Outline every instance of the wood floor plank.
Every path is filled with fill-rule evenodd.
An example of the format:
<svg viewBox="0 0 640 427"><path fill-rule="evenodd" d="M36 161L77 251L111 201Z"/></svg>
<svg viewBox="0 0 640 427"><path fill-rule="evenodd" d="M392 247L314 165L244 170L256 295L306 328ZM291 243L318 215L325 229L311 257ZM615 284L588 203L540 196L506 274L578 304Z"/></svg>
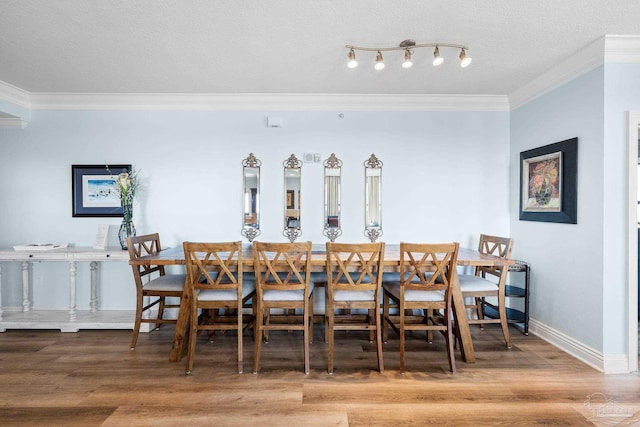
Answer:
<svg viewBox="0 0 640 427"><path fill-rule="evenodd" d="M8 331L0 335L0 426L62 425L79 426L229 426L250 425L273 426L338 426L509 425L603 425L607 414L591 403L603 398L630 419L640 416L640 376L636 373L624 375L604 375L534 336L525 336L512 329L513 349L506 348L498 325L472 329L476 358L476 363L466 364L456 351L458 373L449 373L443 337L437 336L431 345L420 333L407 336L406 374L399 374L399 343L393 332L384 347L385 373L377 372L375 345L364 332L336 333L335 366L333 376L326 372L327 346L324 342L322 325L316 325L310 356L311 373L304 375L302 337L299 332L274 331L262 349L260 374L252 375L253 339L250 330L244 337L245 374L237 374L235 333L217 334L212 344L204 333L198 336L193 374L184 375L184 362L168 362L173 335L172 326L140 336L136 350L129 350L130 331L83 331L76 333L61 333L53 331Z"/></svg>

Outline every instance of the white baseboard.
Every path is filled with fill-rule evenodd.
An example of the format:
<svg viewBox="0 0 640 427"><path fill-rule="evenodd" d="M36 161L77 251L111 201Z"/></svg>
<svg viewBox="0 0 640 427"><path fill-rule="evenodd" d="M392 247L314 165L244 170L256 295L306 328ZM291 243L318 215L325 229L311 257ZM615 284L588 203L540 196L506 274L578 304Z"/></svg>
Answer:
<svg viewBox="0 0 640 427"><path fill-rule="evenodd" d="M530 319L529 328L529 332L548 342L556 347L597 370L607 374L612 374L629 373L637 369L630 369L628 358L626 354L605 354L586 345L561 332L554 329L534 319Z"/></svg>

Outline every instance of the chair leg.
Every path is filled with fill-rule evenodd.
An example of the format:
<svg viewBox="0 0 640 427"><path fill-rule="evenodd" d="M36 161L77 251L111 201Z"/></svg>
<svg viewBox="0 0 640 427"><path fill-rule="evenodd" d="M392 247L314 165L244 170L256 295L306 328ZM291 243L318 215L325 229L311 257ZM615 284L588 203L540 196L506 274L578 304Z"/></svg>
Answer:
<svg viewBox="0 0 640 427"><path fill-rule="evenodd" d="M369 342L371 343L374 341L375 337L375 332L373 328L373 327L376 323L375 316L374 318L376 311L373 309L369 309L368 312L369 332Z"/></svg>
<svg viewBox="0 0 640 427"><path fill-rule="evenodd" d="M428 324L430 322L435 325L435 310L433 309L425 309L424 311L426 323ZM431 344L433 343L433 330L429 329L430 330L427 330L426 338L428 343Z"/></svg>
<svg viewBox="0 0 640 427"><path fill-rule="evenodd" d="M405 371L405 311L399 303L400 329L399 337L400 355L400 365L399 370L402 375Z"/></svg>
<svg viewBox="0 0 640 427"><path fill-rule="evenodd" d="M264 325L269 327L270 323L270 309L266 309L266 311L264 315ZM264 342L267 343L269 342L269 329L265 328L263 332L264 338Z"/></svg>
<svg viewBox="0 0 640 427"><path fill-rule="evenodd" d="M141 326L142 315L143 301L143 297L139 296L137 299L136 308L136 315L134 325L131 342L130 347L131 350L134 350L136 346L140 328Z"/></svg>
<svg viewBox="0 0 640 427"><path fill-rule="evenodd" d="M309 357L310 349L310 336L311 328L310 323L313 324L311 317L311 322L309 320L308 312L313 310L309 308L309 301L307 300L304 308L303 319L303 329L304 351L304 369L305 375L309 374L310 368L310 355Z"/></svg>
<svg viewBox="0 0 640 427"><path fill-rule="evenodd" d="M381 316L379 310L375 310L376 315L375 318L376 338L376 342L378 361L378 368L381 375L384 371L384 367L382 345L382 340L381 327L382 329L381 320ZM379 305L379 301L375 304Z"/></svg>
<svg viewBox="0 0 640 427"><path fill-rule="evenodd" d="M159 299L157 320L161 320L163 319L165 304L165 297L160 295ZM158 330L160 328L161 324L162 323L156 323L155 326L154 330Z"/></svg>
<svg viewBox="0 0 640 427"><path fill-rule="evenodd" d="M313 322L314 314L314 309L313 305L314 299L313 292L312 292L309 297L308 311L309 313L309 331L310 343L313 343L314 335L314 320Z"/></svg>
<svg viewBox="0 0 640 427"><path fill-rule="evenodd" d="M475 300L476 311L476 315L478 320L482 320L484 319L483 308L483 298L476 297ZM484 330L484 325L483 323L479 323L480 330Z"/></svg>
<svg viewBox="0 0 640 427"><path fill-rule="evenodd" d="M262 307L258 302L258 305L255 318L254 329L254 358L253 373L256 374L258 373L260 364L260 356L261 346L263 335L263 318Z"/></svg>
<svg viewBox="0 0 640 427"><path fill-rule="evenodd" d="M205 318L209 325L213 326L215 323L215 317L220 314L220 309L205 309L203 314L206 313L206 315L202 316ZM208 333L208 337L209 343L214 343L215 339L215 329L211 329ZM225 315L227 314L226 312Z"/></svg>
<svg viewBox="0 0 640 427"><path fill-rule="evenodd" d="M238 344L237 342L238 360L238 373L241 374L243 373L243 324L242 303L241 299L238 303L238 309L236 310L237 318L237 336Z"/></svg>
<svg viewBox="0 0 640 427"><path fill-rule="evenodd" d="M383 294L383 303L382 326L383 327L382 334L382 339L385 344L388 340L388 333L389 323L388 319L389 313L389 296L385 291Z"/></svg>

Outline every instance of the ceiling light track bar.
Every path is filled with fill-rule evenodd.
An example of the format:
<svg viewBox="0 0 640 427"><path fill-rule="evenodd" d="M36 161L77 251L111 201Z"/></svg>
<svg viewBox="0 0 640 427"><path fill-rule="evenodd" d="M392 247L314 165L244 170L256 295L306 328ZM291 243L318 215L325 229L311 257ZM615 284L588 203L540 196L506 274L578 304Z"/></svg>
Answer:
<svg viewBox="0 0 640 427"><path fill-rule="evenodd" d="M405 39L398 46L386 47L366 47L350 45L344 45L349 50L347 55L348 61L347 66L352 69L358 67L358 63L355 51L376 52L374 67L377 71L385 69L384 57L381 52L394 51L404 51L404 60L402 63L402 68L410 68L414 65L413 58L414 50L420 48L432 48L434 57L433 62L433 66L439 66L444 62L444 58L440 54L440 47L460 49L459 59L461 68L465 68L471 63L472 59L467 53L468 47L460 44L450 43L423 43L417 44L413 39Z"/></svg>
<svg viewBox="0 0 640 427"><path fill-rule="evenodd" d="M352 49L358 51L370 51L374 52L381 51L405 51L406 49L421 48L425 48L446 47L469 50L470 49L466 46L458 44L446 43L422 43L420 44L416 44L404 46L386 47L363 47L351 45L344 45L348 49Z"/></svg>

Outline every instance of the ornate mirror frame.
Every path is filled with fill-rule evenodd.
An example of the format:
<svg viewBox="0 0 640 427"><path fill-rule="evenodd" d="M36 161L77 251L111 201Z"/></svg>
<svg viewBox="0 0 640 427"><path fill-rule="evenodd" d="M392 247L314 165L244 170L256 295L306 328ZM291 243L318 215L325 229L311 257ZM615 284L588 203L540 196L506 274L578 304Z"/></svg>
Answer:
<svg viewBox="0 0 640 427"><path fill-rule="evenodd" d="M324 162L324 228L323 233L332 242L342 234L340 213L341 209L341 173L342 161L336 157L333 152Z"/></svg>
<svg viewBox="0 0 640 427"><path fill-rule="evenodd" d="M261 161L256 158L252 152L248 157L242 161L243 169L243 210L242 227L241 234L251 242L260 234L260 171Z"/></svg>
<svg viewBox="0 0 640 427"><path fill-rule="evenodd" d="M302 163L293 153L289 158L283 162L284 172L284 226L283 235L293 242L302 235L301 224L301 173Z"/></svg>
<svg viewBox="0 0 640 427"><path fill-rule="evenodd" d="M373 153L364 163L365 169L365 229L364 234L369 238L371 242L375 242L383 234L381 213L381 179L383 163Z"/></svg>

